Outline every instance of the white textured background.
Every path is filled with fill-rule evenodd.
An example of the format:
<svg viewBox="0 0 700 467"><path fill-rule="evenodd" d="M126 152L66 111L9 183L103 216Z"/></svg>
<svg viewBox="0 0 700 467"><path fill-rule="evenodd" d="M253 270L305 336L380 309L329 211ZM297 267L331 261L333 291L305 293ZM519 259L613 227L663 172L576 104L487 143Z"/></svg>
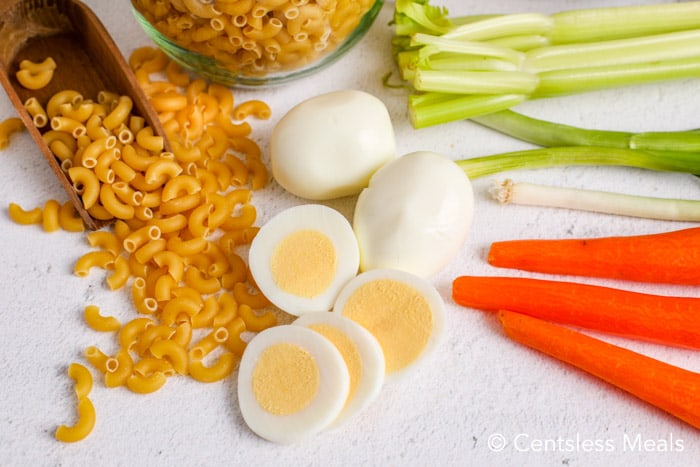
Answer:
<svg viewBox="0 0 700 467"><path fill-rule="evenodd" d="M83 348L95 344L109 348L111 340L86 328L81 315L84 305L94 303L126 320L134 315L125 292L112 293L103 284L104 277L95 271L85 280L71 274L75 258L89 250L83 235L60 232L46 235L39 226L21 227L9 221L6 208L11 201L26 207L40 206L47 198L67 199L27 133L14 138L9 149L1 153L0 226L3 249L0 261L0 360L2 367L0 397L0 464L9 466L168 465L479 465L545 466L550 465L697 465L700 454L700 437L695 429L585 374L506 340L491 315L453 305L450 298L451 281L459 274L502 274L485 263L485 252L492 241L511 238L622 235L670 230L688 225L559 210L497 205L485 196L491 177L475 181L476 215L471 238L447 269L432 279L448 304L447 337L435 355L408 377L386 386L371 408L347 424L301 445L277 446L258 439L245 427L236 404L235 379L207 385L176 377L155 395L139 396L124 389L108 390L97 381L91 395L98 415L93 433L81 443L63 445L52 438L57 425L71 420L75 406L66 369L71 361L80 361ZM385 101L393 116L400 152L429 149L457 158L491 154L528 146L464 121L416 131L407 123L405 92L382 88L381 77L392 68L389 45L392 2L388 3L364 41L340 62L309 79L272 89L236 91L236 99L259 98L269 102L275 114L271 121L254 125L254 136L266 151L270 128L285 111L305 97L341 88L355 88L370 91ZM532 115L581 126L635 131L697 128L700 93L697 79L530 102L520 108ZM526 171L508 174L514 179L659 196L697 198L700 189L698 180L688 175L652 173L633 169L580 167ZM649 1L563 0L491 0L487 2L443 0L453 14L538 11L550 12L577 7L653 3ZM88 0L125 54L149 42L132 17L128 1ZM698 353L600 336L605 339L693 370L700 370ZM300 202L272 184L254 197L261 223L283 207ZM668 294L697 295L697 288L587 281ZM0 95L0 118L15 115L7 97ZM489 448L488 440L501 435L507 444L499 453ZM329 203L350 217L352 199Z"/></svg>

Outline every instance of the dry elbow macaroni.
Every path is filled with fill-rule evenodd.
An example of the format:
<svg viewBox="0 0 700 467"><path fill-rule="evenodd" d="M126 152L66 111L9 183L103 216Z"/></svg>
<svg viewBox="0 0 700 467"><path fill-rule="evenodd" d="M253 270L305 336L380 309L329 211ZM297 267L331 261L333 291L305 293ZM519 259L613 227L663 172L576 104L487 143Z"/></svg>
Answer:
<svg viewBox="0 0 700 467"><path fill-rule="evenodd" d="M16 73L16 80L24 87L31 90L36 90L47 86L53 77L54 71L57 67L56 63L52 57L48 57L41 62L37 63L27 60L22 60L19 65L19 69Z"/></svg>
<svg viewBox="0 0 700 467"><path fill-rule="evenodd" d="M137 316L123 323L111 316L101 314L98 305L87 305L83 312L87 327L114 336L118 349L109 355L93 345L85 349L84 358L102 376L105 388L124 387L141 394L156 392L174 375L185 375L201 382L217 382L232 373L247 343L244 334L278 324L275 313L249 280L247 266L236 248L250 242L257 231L255 206L251 201L252 192L266 184L268 176L258 145L250 138L251 126L241 118L268 118L269 108L261 100L235 104L229 88L193 79L152 47L137 50L130 59L144 88L155 101L174 152L164 152L162 137L156 136L142 118L133 114L132 100L105 90L93 101L73 90L62 90L43 102L29 100L24 107L39 129L43 125L42 136L60 162L86 209L95 217L115 220L111 228L85 234L90 250L80 255L73 266L75 275L103 274L110 290L128 288ZM42 206L27 210L11 202L7 213L17 224L42 226L48 233L56 230L83 231L85 226L70 202L48 201ZM77 441L88 435L95 423L95 411L88 397L87 370L73 367L78 397L78 421L72 426L62 425L55 433L60 441ZM19 118L0 125L0 143L12 132L22 128ZM150 73L160 73L173 81L150 81Z"/></svg>
<svg viewBox="0 0 700 467"><path fill-rule="evenodd" d="M286 0L282 1L262 0L203 2L199 0L133 0L134 7L159 31L179 45L217 60L224 67L244 75L257 76L303 67L332 51L347 38L373 4L375 0L310 0L304 1ZM146 63L148 59L144 50L139 52L133 63Z"/></svg>
<svg viewBox="0 0 700 467"><path fill-rule="evenodd" d="M24 129L24 125L21 119L16 117L11 117L0 122L0 150L5 149L9 144L11 135L20 131Z"/></svg>
<svg viewBox="0 0 700 467"><path fill-rule="evenodd" d="M68 369L68 376L74 380L74 389L77 399L77 407L78 417L76 422L72 425L60 425L55 432L55 438L60 441L65 442L74 442L82 440L90 434L95 424L96 417L94 407L89 397L93 384L93 379L91 374L87 368L80 364L76 363L72 363Z"/></svg>

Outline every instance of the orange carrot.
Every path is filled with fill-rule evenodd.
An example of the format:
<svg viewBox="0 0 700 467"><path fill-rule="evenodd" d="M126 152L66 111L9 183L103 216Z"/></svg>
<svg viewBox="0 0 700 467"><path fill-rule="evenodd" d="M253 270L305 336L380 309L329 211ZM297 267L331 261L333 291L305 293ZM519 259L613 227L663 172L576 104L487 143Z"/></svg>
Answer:
<svg viewBox="0 0 700 467"><path fill-rule="evenodd" d="M460 276L453 281L453 300L463 306L490 311L505 309L538 318L583 328L688 348L700 349L700 298L654 295L601 286L521 277L473 276Z"/></svg>
<svg viewBox="0 0 700 467"><path fill-rule="evenodd" d="M493 266L519 269L536 272L612 278L632 281L681 284L700 285L700 226L681 230L636 236L603 237L587 239L515 240L492 243L487 261Z"/></svg>
<svg viewBox="0 0 700 467"><path fill-rule="evenodd" d="M521 314L508 311L498 311L498 318L506 334L510 339L535 349L581 369L651 404L688 423L696 428L700 428L700 374L686 370L586 335L568 328Z"/></svg>

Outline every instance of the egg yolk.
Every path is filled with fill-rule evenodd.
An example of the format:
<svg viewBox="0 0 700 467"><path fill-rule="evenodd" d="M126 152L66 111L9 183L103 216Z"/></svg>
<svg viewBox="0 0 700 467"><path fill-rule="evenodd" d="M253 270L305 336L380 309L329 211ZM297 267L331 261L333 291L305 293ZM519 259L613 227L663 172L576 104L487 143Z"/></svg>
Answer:
<svg viewBox="0 0 700 467"><path fill-rule="evenodd" d="M347 400L351 400L358 386L362 376L362 364L360 355L356 345L348 336L336 328L332 326L321 324L308 325L309 328L319 333L329 340L338 349L342 356L348 369L350 380L350 387Z"/></svg>
<svg viewBox="0 0 700 467"><path fill-rule="evenodd" d="M268 412L277 415L290 415L299 412L308 406L317 394L320 383L320 373L314 357L306 350L296 345L287 343L271 345L261 353L253 371L252 378L253 394L259 405Z"/></svg>
<svg viewBox="0 0 700 467"><path fill-rule="evenodd" d="M314 230L301 230L288 235L275 246L271 259L271 268L274 281L280 289L290 294L307 298L312 298L321 294L331 285L336 272L337 260L335 248L331 240L321 232Z"/></svg>
<svg viewBox="0 0 700 467"><path fill-rule="evenodd" d="M378 279L359 286L348 299L342 311L343 315L359 323L367 329L376 337L384 351L387 374L403 369L415 361L427 345L433 329L432 310L426 298L414 288L400 281L389 279Z"/></svg>

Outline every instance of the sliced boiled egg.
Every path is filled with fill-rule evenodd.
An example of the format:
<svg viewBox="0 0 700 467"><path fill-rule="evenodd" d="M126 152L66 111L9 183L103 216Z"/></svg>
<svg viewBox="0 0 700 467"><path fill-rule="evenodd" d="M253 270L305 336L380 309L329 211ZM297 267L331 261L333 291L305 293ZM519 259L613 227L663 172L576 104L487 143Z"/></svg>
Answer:
<svg viewBox="0 0 700 467"><path fill-rule="evenodd" d="M371 404L379 394L384 382L385 368L384 354L380 345L372 334L356 322L337 313L326 312L306 313L292 323L296 325L302 325L319 333L332 342L340 352L348 368L350 379L350 388L347 401L339 417L334 421L333 426L337 426L363 410Z"/></svg>
<svg viewBox="0 0 700 467"><path fill-rule="evenodd" d="M238 399L242 415L249 428L259 436L270 441L282 444L289 444L307 439L326 428L338 417L346 403L350 388L349 372L340 351L326 338L319 333L304 326L282 325L264 330L255 336L248 344L240 362L238 380Z"/></svg>
<svg viewBox="0 0 700 467"><path fill-rule="evenodd" d="M374 335L382 348L385 359L385 368L387 379L401 374L428 355L434 350L444 332L444 302L435 288L425 279L405 271L389 269L374 269L360 274L344 287L337 299L333 312L349 318L361 325Z"/></svg>
<svg viewBox="0 0 700 467"><path fill-rule="evenodd" d="M249 267L254 280L262 293L276 306L286 312L297 316L309 312L330 310L341 288L356 275L359 268L359 248L349 221L336 210L321 204L306 204L289 208L277 214L262 226L252 242L249 251Z"/></svg>

